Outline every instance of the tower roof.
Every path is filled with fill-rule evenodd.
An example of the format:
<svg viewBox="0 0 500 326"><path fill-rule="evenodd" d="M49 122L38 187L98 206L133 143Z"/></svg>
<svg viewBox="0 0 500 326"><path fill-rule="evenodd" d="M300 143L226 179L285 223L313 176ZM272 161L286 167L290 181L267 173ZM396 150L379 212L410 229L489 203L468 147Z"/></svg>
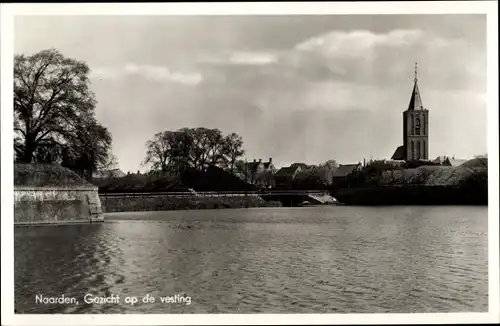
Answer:
<svg viewBox="0 0 500 326"><path fill-rule="evenodd" d="M408 110L424 110L418 86L417 69L417 63L415 63L415 74L413 92L412 90L411 98L409 103Z"/></svg>

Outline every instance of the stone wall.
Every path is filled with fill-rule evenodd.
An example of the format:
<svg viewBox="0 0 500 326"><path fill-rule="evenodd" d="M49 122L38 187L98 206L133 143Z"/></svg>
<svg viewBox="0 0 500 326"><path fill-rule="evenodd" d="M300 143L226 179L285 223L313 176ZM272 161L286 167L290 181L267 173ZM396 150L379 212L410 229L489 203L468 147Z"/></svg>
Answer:
<svg viewBox="0 0 500 326"><path fill-rule="evenodd" d="M51 224L88 223L103 221L103 215L100 200L97 192L97 188L54 188L32 187L22 187L16 186L14 189L14 225Z"/></svg>

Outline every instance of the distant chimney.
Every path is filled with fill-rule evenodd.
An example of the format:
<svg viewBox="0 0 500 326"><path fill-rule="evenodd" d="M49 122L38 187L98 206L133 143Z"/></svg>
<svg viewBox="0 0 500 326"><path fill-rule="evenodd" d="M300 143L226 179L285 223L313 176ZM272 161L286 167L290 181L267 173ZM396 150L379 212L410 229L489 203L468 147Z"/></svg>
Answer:
<svg viewBox="0 0 500 326"><path fill-rule="evenodd" d="M256 159L253 159L254 164L256 161Z"/></svg>
<svg viewBox="0 0 500 326"><path fill-rule="evenodd" d="M262 159L259 159L259 163L262 162Z"/></svg>
<svg viewBox="0 0 500 326"><path fill-rule="evenodd" d="M272 158L269 158L269 162L272 163Z"/></svg>

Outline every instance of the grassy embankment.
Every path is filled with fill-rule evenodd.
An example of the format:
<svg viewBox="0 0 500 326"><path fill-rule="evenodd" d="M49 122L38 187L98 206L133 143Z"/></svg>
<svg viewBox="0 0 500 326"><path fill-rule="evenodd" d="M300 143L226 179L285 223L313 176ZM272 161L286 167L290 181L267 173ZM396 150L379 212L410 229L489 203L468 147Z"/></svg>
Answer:
<svg viewBox="0 0 500 326"><path fill-rule="evenodd" d="M277 203L264 201L261 197L256 196L236 197L225 197L193 196L191 197L146 197L142 198L112 197L105 198L101 196L101 202L104 212L150 211L179 210L212 209L237 208L266 207L271 207L282 206Z"/></svg>
<svg viewBox="0 0 500 326"><path fill-rule="evenodd" d="M254 190L252 187L235 177L217 169L210 169L204 172L191 172L181 176L157 175L141 175L133 174L118 178L93 181L99 188L99 193L117 193L172 192L187 192L189 187L198 191L228 192L235 191ZM173 210L202 209L241 208L260 207L276 207L282 204L277 202L267 202L258 196L200 196L193 195L178 197L168 196L146 197L134 197L130 196L110 197L101 196L101 204L105 212L146 211Z"/></svg>
<svg viewBox="0 0 500 326"><path fill-rule="evenodd" d="M422 166L414 168L406 168L390 166L368 167L350 178L342 185L333 190L333 194L342 203L357 205L488 205L488 181L487 158L476 158L456 167L444 166Z"/></svg>

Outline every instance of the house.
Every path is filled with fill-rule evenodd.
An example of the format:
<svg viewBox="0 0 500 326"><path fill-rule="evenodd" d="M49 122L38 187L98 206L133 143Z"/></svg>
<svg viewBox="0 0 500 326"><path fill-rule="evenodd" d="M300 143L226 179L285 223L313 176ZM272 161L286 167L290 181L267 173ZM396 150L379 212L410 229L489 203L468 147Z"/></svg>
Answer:
<svg viewBox="0 0 500 326"><path fill-rule="evenodd" d="M295 163L290 166L281 168L274 176L275 183L277 188L284 188L291 189L293 181L299 172L308 167L306 165L302 163Z"/></svg>
<svg viewBox="0 0 500 326"><path fill-rule="evenodd" d="M463 159L447 158L443 165L447 166L451 166L455 167L460 166L468 160Z"/></svg>
<svg viewBox="0 0 500 326"><path fill-rule="evenodd" d="M372 159L367 162L364 162L363 166L376 166L389 168L392 167L400 167L404 165L406 161L402 160L396 160L392 159L388 160L386 159L382 159L374 160Z"/></svg>
<svg viewBox="0 0 500 326"><path fill-rule="evenodd" d="M405 153L404 146L402 145L398 147L397 148L391 158L391 160L393 160L400 161L405 159Z"/></svg>
<svg viewBox="0 0 500 326"><path fill-rule="evenodd" d="M333 183L335 183L346 179L351 175L356 172L361 170L362 166L361 162L356 164L340 164L338 168L333 175Z"/></svg>
<svg viewBox="0 0 500 326"><path fill-rule="evenodd" d="M253 162L246 163L246 169L247 173L246 178L247 178L247 182L257 186L264 187L274 187L274 176L276 169L270 157L268 162L264 162L260 158L258 161L254 158Z"/></svg>
<svg viewBox="0 0 500 326"><path fill-rule="evenodd" d="M87 223L103 221L103 214L98 192L98 187L88 182L72 171L57 164L14 164L14 225L39 224L54 224Z"/></svg>
<svg viewBox="0 0 500 326"><path fill-rule="evenodd" d="M431 162L436 163L443 165L444 166L452 166L454 167L459 166L466 162L468 160L462 159L455 159L454 155L452 158L445 156L439 156L434 160Z"/></svg>
<svg viewBox="0 0 500 326"><path fill-rule="evenodd" d="M447 157L445 156L439 156L435 159L431 161L434 163L438 163L437 164L443 165L443 164L445 161Z"/></svg>
<svg viewBox="0 0 500 326"><path fill-rule="evenodd" d="M290 167L297 168L297 167L303 170L308 168L308 165L304 163L294 163L290 165Z"/></svg>

